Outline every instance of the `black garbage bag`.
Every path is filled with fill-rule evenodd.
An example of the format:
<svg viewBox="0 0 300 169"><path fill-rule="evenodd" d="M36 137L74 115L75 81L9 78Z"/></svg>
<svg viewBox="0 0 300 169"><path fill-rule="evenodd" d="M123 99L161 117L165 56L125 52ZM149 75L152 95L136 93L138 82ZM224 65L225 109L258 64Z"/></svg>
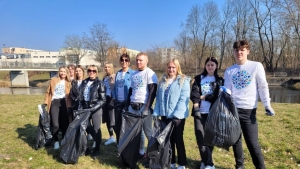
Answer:
<svg viewBox="0 0 300 169"><path fill-rule="evenodd" d="M37 132L35 148L37 150L45 146L47 146L51 144L53 140L50 127L50 115L46 109L46 105L45 104L41 104L37 106L40 113L39 118L38 130Z"/></svg>
<svg viewBox="0 0 300 169"><path fill-rule="evenodd" d="M87 147L87 140L85 132L87 127L89 123L89 118L91 114L92 113L88 110L84 109L76 111L75 112L74 120L69 125L65 135L62 141L61 142L61 152L60 156L65 163L70 164L74 164L78 162L78 159L80 155L84 155L85 152Z"/></svg>
<svg viewBox="0 0 300 169"><path fill-rule="evenodd" d="M241 128L238 114L237 109L234 104L232 97L228 93L224 92L221 92L218 97L216 101L212 106L209 113L206 123L205 130L204 145L216 146L222 148L229 149L229 147L235 144L239 138L241 134Z"/></svg>
<svg viewBox="0 0 300 169"><path fill-rule="evenodd" d="M152 136L148 143L147 152L147 162L149 162L149 168L154 169L165 169L170 168L171 161L172 157L172 150L170 142L170 137L173 129L173 125L171 121L167 126L166 123L158 119L154 121L153 132Z"/></svg>
<svg viewBox="0 0 300 169"><path fill-rule="evenodd" d="M141 135L143 120L141 116L139 115L128 112L123 112L122 115L122 125L120 133L120 139L118 147L118 153L124 165L129 168L135 168L139 157L139 151Z"/></svg>

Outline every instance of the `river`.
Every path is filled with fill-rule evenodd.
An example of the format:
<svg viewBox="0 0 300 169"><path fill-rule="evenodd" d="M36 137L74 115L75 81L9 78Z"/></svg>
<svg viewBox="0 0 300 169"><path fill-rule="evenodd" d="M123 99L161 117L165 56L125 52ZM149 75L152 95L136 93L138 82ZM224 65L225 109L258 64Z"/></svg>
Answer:
<svg viewBox="0 0 300 169"><path fill-rule="evenodd" d="M300 91L296 90L286 89L288 88L277 86L269 86L270 92L271 102L284 103L300 103ZM17 94L44 95L46 91L46 88L44 87L33 87L29 88L0 88L0 94Z"/></svg>

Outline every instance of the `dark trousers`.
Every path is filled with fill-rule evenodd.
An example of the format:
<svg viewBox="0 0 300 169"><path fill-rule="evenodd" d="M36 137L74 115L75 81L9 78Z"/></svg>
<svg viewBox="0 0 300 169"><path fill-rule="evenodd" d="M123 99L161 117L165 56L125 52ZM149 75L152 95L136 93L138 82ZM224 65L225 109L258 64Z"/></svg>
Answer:
<svg viewBox="0 0 300 169"><path fill-rule="evenodd" d="M113 126L114 131L116 135L116 138L117 144L119 143L120 133L121 128L122 124L122 110L125 106L120 105L120 106L115 107L114 114L115 112L115 126Z"/></svg>
<svg viewBox="0 0 300 169"><path fill-rule="evenodd" d="M50 111L51 118L52 124L52 133L54 141L58 141L58 130L61 129L62 133L62 138L63 138L67 130L69 124L69 120L67 110L66 103L65 99L53 99L51 104Z"/></svg>
<svg viewBox="0 0 300 169"><path fill-rule="evenodd" d="M254 109L238 109L239 117L243 135L247 146L249 151L252 158L252 161L256 169L265 169L264 160L264 159L258 140L258 125L256 119L256 108ZM242 141L241 136L240 138L237 142L233 147L234 155L236 163L236 168L241 167L243 166L244 162L244 157L243 152Z"/></svg>
<svg viewBox="0 0 300 169"><path fill-rule="evenodd" d="M177 126L174 126L170 139L171 146L172 150L172 158L171 163L174 164L176 163L175 148L176 146L178 159L178 164L182 166L186 166L187 164L186 154L184 142L183 138L183 134L185 122L185 118L184 120L183 118ZM167 124L173 120L171 119L167 119L164 115L161 119Z"/></svg>
<svg viewBox="0 0 300 169"><path fill-rule="evenodd" d="M103 113L102 118L104 119L102 119L104 123L105 121L106 125L106 126L108 130L109 135L112 136L113 136L113 128L110 123L111 120L109 114L110 109L109 111L109 109L110 99L111 101L110 97L106 97L106 102L102 109L103 109Z"/></svg>
<svg viewBox="0 0 300 169"><path fill-rule="evenodd" d="M89 134L91 134L93 138L96 142L96 146L94 150L100 150L100 146L102 139L102 135L100 127L101 123L102 115L102 109L101 109L96 112L92 113L90 118L92 122L92 126L90 123L89 126L87 128L86 132Z"/></svg>
<svg viewBox="0 0 300 169"><path fill-rule="evenodd" d="M214 165L212 157L213 148L215 147L211 146L206 146L202 143L204 143L205 132L204 134L205 125L207 118L208 114L199 114L202 116L195 116L194 119L194 127L196 139L200 154L201 159L205 166L210 165L208 166L212 166Z"/></svg>

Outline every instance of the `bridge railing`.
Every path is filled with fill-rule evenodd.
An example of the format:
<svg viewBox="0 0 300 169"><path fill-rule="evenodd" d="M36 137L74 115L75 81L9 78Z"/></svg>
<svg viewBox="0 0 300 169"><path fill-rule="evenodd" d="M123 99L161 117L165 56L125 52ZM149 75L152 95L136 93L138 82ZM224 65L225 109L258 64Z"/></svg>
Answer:
<svg viewBox="0 0 300 169"><path fill-rule="evenodd" d="M47 68L57 68L57 69L64 64L52 63L45 63L41 62L43 63L27 62L13 62L1 61L0 64L0 68L42 68L40 69Z"/></svg>

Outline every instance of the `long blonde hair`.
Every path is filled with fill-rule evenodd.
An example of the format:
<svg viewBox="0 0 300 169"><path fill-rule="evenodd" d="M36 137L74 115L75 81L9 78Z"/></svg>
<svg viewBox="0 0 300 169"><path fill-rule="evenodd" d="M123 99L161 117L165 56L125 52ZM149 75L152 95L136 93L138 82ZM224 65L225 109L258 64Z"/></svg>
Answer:
<svg viewBox="0 0 300 169"><path fill-rule="evenodd" d="M68 68L65 66L61 66L58 70L58 72L57 77L60 78L59 72L61 68L62 70L62 68L65 69L67 76L66 74L66 79L64 79L68 82L71 82L70 74Z"/></svg>
<svg viewBox="0 0 300 169"><path fill-rule="evenodd" d="M167 67L165 76L161 78L167 77L165 79L167 85L168 81L168 76L169 78L168 71L168 66L170 63L174 63L175 67L176 67L177 73L176 77L178 77L179 74L180 78L180 85L182 85L184 81L185 76L182 72L180 64L178 60L179 59L171 59L171 60L167 62Z"/></svg>

